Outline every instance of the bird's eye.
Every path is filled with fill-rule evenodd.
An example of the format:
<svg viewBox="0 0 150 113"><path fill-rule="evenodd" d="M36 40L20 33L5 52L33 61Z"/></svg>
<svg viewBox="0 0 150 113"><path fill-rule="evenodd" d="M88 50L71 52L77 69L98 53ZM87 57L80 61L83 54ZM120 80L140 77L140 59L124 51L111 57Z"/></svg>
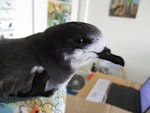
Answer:
<svg viewBox="0 0 150 113"><path fill-rule="evenodd" d="M84 43L84 39L82 38L80 38L79 41L80 44L83 44Z"/></svg>
<svg viewBox="0 0 150 113"><path fill-rule="evenodd" d="M75 45L80 47L85 46L91 43L92 41L90 38L82 36L78 37L75 37L73 41L73 42Z"/></svg>
<svg viewBox="0 0 150 113"><path fill-rule="evenodd" d="M83 38L78 38L80 39L76 39L76 43L81 44L85 44L86 40Z"/></svg>

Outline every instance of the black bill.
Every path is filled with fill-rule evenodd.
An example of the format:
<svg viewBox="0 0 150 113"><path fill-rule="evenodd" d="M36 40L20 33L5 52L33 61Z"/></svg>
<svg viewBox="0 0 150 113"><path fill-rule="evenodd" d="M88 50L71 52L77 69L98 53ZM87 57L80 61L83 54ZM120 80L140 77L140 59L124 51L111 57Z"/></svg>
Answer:
<svg viewBox="0 0 150 113"><path fill-rule="evenodd" d="M106 47L105 47L103 51L101 53L97 53L99 57L99 58L110 61L110 62L123 66L125 65L125 63L122 57L115 55L111 53L111 50Z"/></svg>

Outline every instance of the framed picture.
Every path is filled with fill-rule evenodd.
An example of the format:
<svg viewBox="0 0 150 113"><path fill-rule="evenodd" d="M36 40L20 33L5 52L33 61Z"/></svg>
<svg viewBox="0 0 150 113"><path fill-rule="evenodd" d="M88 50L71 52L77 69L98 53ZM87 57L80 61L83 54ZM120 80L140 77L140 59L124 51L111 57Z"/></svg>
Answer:
<svg viewBox="0 0 150 113"><path fill-rule="evenodd" d="M51 26L67 22L73 21L77 21L78 17L78 10L79 4L79 0L34 0L34 18L33 16L34 24L33 22L34 26L34 33L42 31L48 27L52 27Z"/></svg>
<svg viewBox="0 0 150 113"><path fill-rule="evenodd" d="M71 14L72 0L48 0L48 18L47 20L48 26L52 26L67 22L71 21Z"/></svg>
<svg viewBox="0 0 150 113"><path fill-rule="evenodd" d="M137 13L138 9L139 3L140 0L111 0L110 8L109 13L110 16L123 17L132 18L136 18Z"/></svg>

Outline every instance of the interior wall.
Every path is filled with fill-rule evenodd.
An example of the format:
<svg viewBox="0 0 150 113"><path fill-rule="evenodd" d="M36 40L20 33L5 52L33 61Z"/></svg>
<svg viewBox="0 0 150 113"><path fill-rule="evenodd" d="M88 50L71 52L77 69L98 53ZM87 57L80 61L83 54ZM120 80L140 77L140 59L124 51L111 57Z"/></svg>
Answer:
<svg viewBox="0 0 150 113"><path fill-rule="evenodd" d="M139 6L136 18L134 19L126 18L114 17L110 17L109 14L109 8L111 0L84 0L84 2L80 4L80 15L79 19L97 26L102 32L106 42L106 45L111 49L113 53L117 54L123 57L126 63L124 68L125 78L128 80L136 82L142 83L146 80L148 76L150 76L150 24L150 9L149 4L150 6L150 0L140 0ZM82 17L86 12L86 18ZM84 9L86 4L86 11L84 11Z"/></svg>
<svg viewBox="0 0 150 113"><path fill-rule="evenodd" d="M32 2L34 1L30 0L24 0L26 1L20 0L18 0L13 2L16 2L16 23L17 23L16 27L16 31L13 32L15 32L15 36L12 38L22 38L29 35L33 34L33 18L32 20L33 16L33 12L32 7L33 9Z"/></svg>
<svg viewBox="0 0 150 113"><path fill-rule="evenodd" d="M125 68L124 66L125 75L126 79L131 81L143 83L150 74L150 70L149 66L150 60L150 51L149 53L150 46L149 42L150 42L150 8L150 0L140 0L137 16L135 19L124 18L114 17L110 17L108 13L109 13L109 8L111 0L80 0L79 16L79 20L87 22L96 25L102 32L106 42L106 45L111 49L113 53L117 54L123 57L126 63ZM17 30L18 34L16 38L24 37L25 36L44 30L46 25L46 20L44 15L43 17L43 12L45 16L46 14L46 4L46 0L39 0L38 2L34 0L30 1L31 0L26 0L25 5L20 5L18 4L22 4L22 0L17 2L17 16L18 14L17 20L18 24L17 25ZM75 6L76 10L77 10L78 6ZM33 8L33 3L35 4Z"/></svg>

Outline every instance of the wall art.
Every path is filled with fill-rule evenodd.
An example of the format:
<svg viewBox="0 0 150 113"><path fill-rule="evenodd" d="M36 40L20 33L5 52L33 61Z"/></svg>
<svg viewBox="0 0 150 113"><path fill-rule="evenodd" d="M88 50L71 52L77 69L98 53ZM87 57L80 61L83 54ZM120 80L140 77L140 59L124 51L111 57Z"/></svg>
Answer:
<svg viewBox="0 0 150 113"><path fill-rule="evenodd" d="M139 3L140 0L111 0L110 8L109 13L110 16L122 17L135 18L136 18L137 12L138 11Z"/></svg>

